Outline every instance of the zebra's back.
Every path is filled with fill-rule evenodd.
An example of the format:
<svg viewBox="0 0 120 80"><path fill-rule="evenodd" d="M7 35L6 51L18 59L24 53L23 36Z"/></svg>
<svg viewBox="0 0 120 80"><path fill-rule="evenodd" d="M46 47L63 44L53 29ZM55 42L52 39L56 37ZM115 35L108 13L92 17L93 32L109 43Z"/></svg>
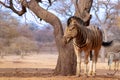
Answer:
<svg viewBox="0 0 120 80"><path fill-rule="evenodd" d="M92 32L88 34L89 37L91 41L92 45L92 49L98 48L98 45L100 47L102 43L102 35L101 30L97 27L93 25L88 26L86 27Z"/></svg>

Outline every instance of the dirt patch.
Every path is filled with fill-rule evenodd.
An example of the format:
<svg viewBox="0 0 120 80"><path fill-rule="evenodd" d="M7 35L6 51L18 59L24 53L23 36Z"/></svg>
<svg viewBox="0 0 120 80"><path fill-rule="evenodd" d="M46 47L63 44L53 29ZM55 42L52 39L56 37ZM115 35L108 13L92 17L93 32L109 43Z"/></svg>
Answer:
<svg viewBox="0 0 120 80"><path fill-rule="evenodd" d="M21 80L85 80L83 79L88 80L120 80L120 76L118 75L114 75L110 76L112 75L107 75L107 70L101 69L96 71L99 73L95 76L97 77L84 77L84 75L82 75L79 77L73 76L75 75L71 76L57 76L52 73L54 73L54 69L44 68L15 68L17 69L13 68L3 68L1 69L0 70L0 80L8 80L6 79L11 80L19 80L16 78L19 78ZM117 72L117 74L120 74L120 72Z"/></svg>
<svg viewBox="0 0 120 80"><path fill-rule="evenodd" d="M41 54L37 55L25 56L24 59L19 58L21 57L15 56L7 56L3 59L0 59L0 80L120 80L120 70L115 73L115 75L107 75L109 74L107 73L112 74L115 72L113 71L108 71L108 68L107 63L100 63L100 61L97 65L97 73L96 77L84 77L84 75L79 76L81 77L76 77L75 75L71 76L60 76L60 75L58 76L54 75L54 71L57 61L57 54ZM83 62L82 64L82 68L84 68Z"/></svg>
<svg viewBox="0 0 120 80"><path fill-rule="evenodd" d="M46 69L42 68L0 68L0 77L42 77L47 76L45 77L49 76L48 77L52 75L53 75L54 70L53 69L49 69L45 68Z"/></svg>

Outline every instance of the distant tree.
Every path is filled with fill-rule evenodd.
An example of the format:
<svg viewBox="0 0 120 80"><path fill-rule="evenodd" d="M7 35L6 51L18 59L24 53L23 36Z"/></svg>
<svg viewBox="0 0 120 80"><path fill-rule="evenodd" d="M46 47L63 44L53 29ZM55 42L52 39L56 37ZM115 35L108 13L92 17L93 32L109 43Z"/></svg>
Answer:
<svg viewBox="0 0 120 80"><path fill-rule="evenodd" d="M115 10L116 3L114 2L112 1L114 0L102 0L104 1L100 0L94 0L94 1L92 9L95 15L95 19L93 20L95 24L102 28L104 35L103 39L104 37L104 41L108 41L108 35L111 27L115 26L116 13ZM101 54L101 61L103 61L104 63L105 59L105 49L106 48L102 47L101 52L100 56ZM103 16L105 17L100 17ZM100 13L101 11L101 15Z"/></svg>
<svg viewBox="0 0 120 80"><path fill-rule="evenodd" d="M114 10L115 22L114 20L116 26L117 25L120 29L120 20L119 22L120 19L120 15L119 17L120 12L119 9L120 11L120 7L119 3L120 5L120 0L117 0L117 3L116 1Z"/></svg>
<svg viewBox="0 0 120 80"><path fill-rule="evenodd" d="M30 28L30 25L21 24L23 25L21 26L20 26L16 29L18 29L18 32L20 35L30 39L33 39L33 35L34 37L33 32Z"/></svg>
<svg viewBox="0 0 120 80"><path fill-rule="evenodd" d="M20 50L25 52L32 51L38 51L38 48L37 41L34 41L33 36L33 32L30 28L29 26L31 25L27 25L23 24L21 26L17 19L16 18L8 14L10 13L8 12L9 13L1 11L0 16L0 51L1 57L2 57L7 54L9 53L13 54L16 53L20 53Z"/></svg>
<svg viewBox="0 0 120 80"><path fill-rule="evenodd" d="M35 39L39 42L41 42L45 44L47 42L54 42L54 40L53 31L50 30L46 28L41 30L40 29L35 31L34 35Z"/></svg>
<svg viewBox="0 0 120 80"><path fill-rule="evenodd" d="M5 54L4 53L3 51L5 43L6 43L6 40L2 38L0 38L0 54L1 58L3 58Z"/></svg>
<svg viewBox="0 0 120 80"><path fill-rule="evenodd" d="M15 20L17 19L11 16L7 16L9 15L9 11L8 13L1 11L0 16L0 37L6 39L8 43L9 43L9 39L19 36L19 34L17 30L17 25L19 24L17 20ZM12 24L11 25L11 23L12 23ZM8 45L9 45L9 44L8 44Z"/></svg>
<svg viewBox="0 0 120 80"><path fill-rule="evenodd" d="M11 46L11 49L15 52L13 53L20 54L22 58L23 57L25 56L23 55L27 55L25 54L32 51L35 52L33 51L38 51L39 49L38 45L37 47L37 42L35 41L33 41L27 38L27 37L22 36L17 38L12 39L12 42L10 48Z"/></svg>
<svg viewBox="0 0 120 80"><path fill-rule="evenodd" d="M13 26L7 25L10 23L6 22L8 23L2 22L4 23L0 24L0 38L1 38L0 42L1 40L0 45L0 53L2 54L1 57L7 53L8 53L9 49L9 47L11 44L11 39L19 36L19 34L15 26ZM2 18L1 17L1 19L2 19Z"/></svg>

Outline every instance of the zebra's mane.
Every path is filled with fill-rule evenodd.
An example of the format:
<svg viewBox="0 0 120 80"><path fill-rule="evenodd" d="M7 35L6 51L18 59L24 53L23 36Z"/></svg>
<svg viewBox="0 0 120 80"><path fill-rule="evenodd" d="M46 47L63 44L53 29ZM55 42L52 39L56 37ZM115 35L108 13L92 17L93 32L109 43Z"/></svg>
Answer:
<svg viewBox="0 0 120 80"><path fill-rule="evenodd" d="M67 26L69 26L72 20L73 19L74 19L80 23L82 25L84 25L85 22L80 18L76 16L70 16L72 17L68 18L67 22Z"/></svg>

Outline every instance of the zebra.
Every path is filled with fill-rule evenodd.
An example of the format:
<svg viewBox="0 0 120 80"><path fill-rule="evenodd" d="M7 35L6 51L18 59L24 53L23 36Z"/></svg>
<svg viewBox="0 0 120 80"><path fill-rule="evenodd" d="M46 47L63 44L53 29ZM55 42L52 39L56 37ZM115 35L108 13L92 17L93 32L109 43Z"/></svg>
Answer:
<svg viewBox="0 0 120 80"><path fill-rule="evenodd" d="M67 27L65 29L63 39L65 44L69 43L72 39L73 41L73 43L75 54L77 58L76 74L76 76L80 76L81 74L81 54L80 54L83 50L84 52L84 56L85 54L84 58L85 58L84 60L85 64L84 73L86 76L91 76L89 75L95 76L96 74L96 65L99 51L101 47L101 45L106 46L110 46L112 43L112 41L107 42L103 42L103 39L102 32L98 27L92 26L87 26L89 27L84 26L84 21L79 18L75 16L70 17L67 21ZM88 61L89 63L88 58L90 55L90 64L89 71L87 71ZM93 53L94 51L94 55Z"/></svg>
<svg viewBox="0 0 120 80"><path fill-rule="evenodd" d="M119 68L120 58L120 51L118 52L109 52L108 55L108 62L109 70L111 70L111 66L114 61L114 69L116 72Z"/></svg>

